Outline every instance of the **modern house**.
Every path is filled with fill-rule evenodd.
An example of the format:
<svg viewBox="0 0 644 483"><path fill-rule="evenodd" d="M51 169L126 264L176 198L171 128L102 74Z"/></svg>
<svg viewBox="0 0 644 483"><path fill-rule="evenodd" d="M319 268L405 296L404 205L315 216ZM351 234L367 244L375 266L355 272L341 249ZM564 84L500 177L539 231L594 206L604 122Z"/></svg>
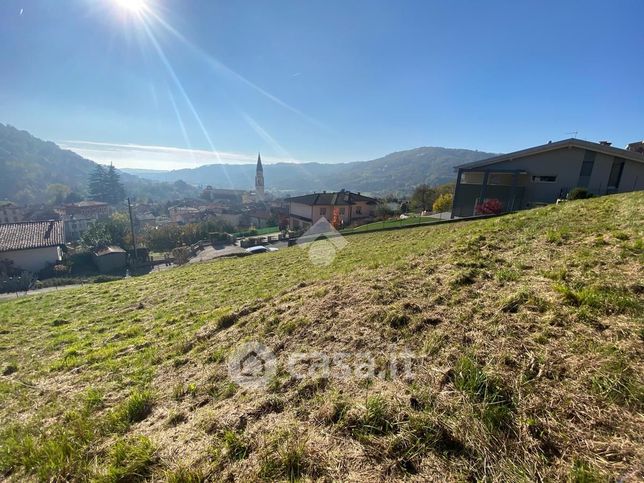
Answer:
<svg viewBox="0 0 644 483"><path fill-rule="evenodd" d="M33 272L37 272L61 260L61 247L65 242L63 221L49 221L25 222L5 224L0 225L0 261L11 261L14 268Z"/></svg>
<svg viewBox="0 0 644 483"><path fill-rule="evenodd" d="M307 229L323 217L332 222L335 210L337 210L343 225L347 226L353 223L367 221L376 215L376 206L379 200L356 193L343 190L337 192L323 192L288 198L284 199L289 205L289 228L294 229Z"/></svg>
<svg viewBox="0 0 644 483"><path fill-rule="evenodd" d="M519 210L552 203L561 198L565 198L569 191L577 187L584 188L596 195L601 195L640 190L644 189L644 153L638 151L639 143L633 143L626 149L614 148L607 142L596 143L577 139L566 139L462 165L455 167L458 172L452 208L452 217L464 217L478 214L478 206L488 200L497 200L501 203L503 211Z"/></svg>

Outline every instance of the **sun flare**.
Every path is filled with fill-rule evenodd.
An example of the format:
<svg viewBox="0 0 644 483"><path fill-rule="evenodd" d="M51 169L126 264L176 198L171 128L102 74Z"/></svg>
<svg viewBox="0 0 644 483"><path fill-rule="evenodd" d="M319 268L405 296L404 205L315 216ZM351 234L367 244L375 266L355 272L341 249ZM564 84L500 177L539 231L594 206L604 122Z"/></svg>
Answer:
<svg viewBox="0 0 644 483"><path fill-rule="evenodd" d="M127 11L132 13L137 14L141 13L146 10L147 6L146 0L115 0L116 4L123 9Z"/></svg>

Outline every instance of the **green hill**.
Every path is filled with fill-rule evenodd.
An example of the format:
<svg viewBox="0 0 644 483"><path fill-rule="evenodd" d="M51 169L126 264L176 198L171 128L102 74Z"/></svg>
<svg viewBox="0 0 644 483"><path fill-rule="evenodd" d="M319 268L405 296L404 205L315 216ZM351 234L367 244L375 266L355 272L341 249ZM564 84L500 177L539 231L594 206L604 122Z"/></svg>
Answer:
<svg viewBox="0 0 644 483"><path fill-rule="evenodd" d="M54 184L63 184L71 191L81 195L86 194L89 175L96 168L96 163L68 150L63 150L54 143L36 138L26 131L19 130L12 126L0 123L0 196L0 200L9 200L23 204L48 202L47 186ZM121 180L124 184L128 195L161 201L198 196L199 190L181 181L170 183L153 182L120 171Z"/></svg>
<svg viewBox="0 0 644 483"><path fill-rule="evenodd" d="M313 266L304 250L297 247L241 259L215 261L100 285L94 285L0 303L0 474L10 479L129 481L145 477L171 481L316 479L331 480L496 480L500 481L641 479L644 445L642 440L644 304L644 192L565 203L492 219L351 236L330 266ZM226 364L242 342L261 341L276 354L278 370L263 388L253 390L239 386L230 378ZM370 353L380 377L338 376L292 377L287 362L296 353L345 354L345 363L354 368ZM398 377L391 372L392 354L405 350L415 355L411 377Z"/></svg>

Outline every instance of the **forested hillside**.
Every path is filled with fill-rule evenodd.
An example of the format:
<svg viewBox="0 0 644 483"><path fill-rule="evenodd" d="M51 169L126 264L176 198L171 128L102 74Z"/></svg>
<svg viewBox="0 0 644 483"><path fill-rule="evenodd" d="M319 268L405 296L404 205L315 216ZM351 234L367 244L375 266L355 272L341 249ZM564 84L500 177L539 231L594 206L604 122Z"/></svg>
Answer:
<svg viewBox="0 0 644 483"><path fill-rule="evenodd" d="M45 202L63 198L74 193L73 198L82 197L86 195L90 175L97 165L93 161L86 159L71 151L60 149L55 143L41 140L24 131L19 130L11 126L0 123L0 196L0 200L8 200L23 204ZM155 200L166 200L198 195L198 190L184 183L164 183L154 182L121 172L121 180L125 186L128 195L151 198Z"/></svg>

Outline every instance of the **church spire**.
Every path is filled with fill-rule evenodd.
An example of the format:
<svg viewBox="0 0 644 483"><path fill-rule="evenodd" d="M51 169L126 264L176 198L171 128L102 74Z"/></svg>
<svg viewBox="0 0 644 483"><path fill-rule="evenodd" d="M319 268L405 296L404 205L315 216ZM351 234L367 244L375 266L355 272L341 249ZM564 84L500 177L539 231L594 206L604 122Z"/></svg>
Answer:
<svg viewBox="0 0 644 483"><path fill-rule="evenodd" d="M261 161L261 156L258 152L258 157L257 161L255 181L255 193L256 201L264 201L264 182L263 167Z"/></svg>

